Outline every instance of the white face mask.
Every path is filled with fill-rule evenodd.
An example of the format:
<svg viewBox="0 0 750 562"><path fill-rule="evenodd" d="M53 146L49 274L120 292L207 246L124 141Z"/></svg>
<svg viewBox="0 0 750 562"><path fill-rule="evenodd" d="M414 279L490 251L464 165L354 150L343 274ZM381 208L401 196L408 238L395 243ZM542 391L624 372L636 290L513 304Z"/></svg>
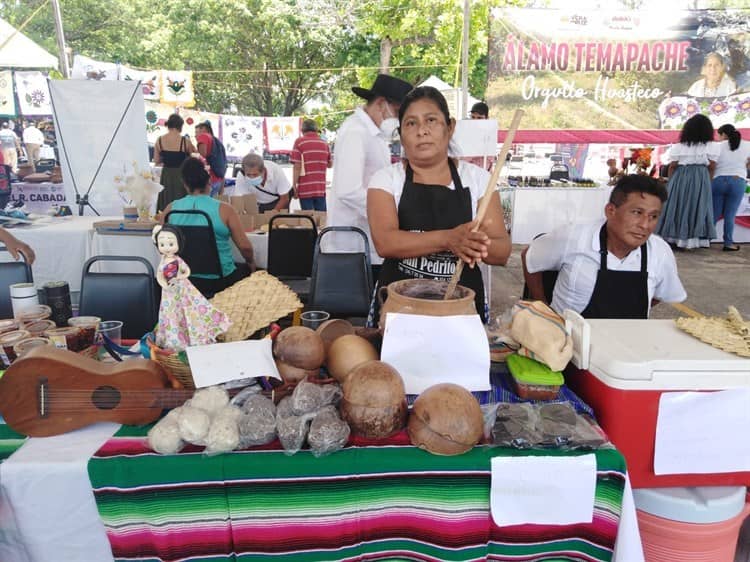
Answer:
<svg viewBox="0 0 750 562"><path fill-rule="evenodd" d="M392 139L396 130L399 125L398 119L393 115L389 105L387 102L385 105L387 117L382 121L379 127L382 133L385 137L388 140Z"/></svg>

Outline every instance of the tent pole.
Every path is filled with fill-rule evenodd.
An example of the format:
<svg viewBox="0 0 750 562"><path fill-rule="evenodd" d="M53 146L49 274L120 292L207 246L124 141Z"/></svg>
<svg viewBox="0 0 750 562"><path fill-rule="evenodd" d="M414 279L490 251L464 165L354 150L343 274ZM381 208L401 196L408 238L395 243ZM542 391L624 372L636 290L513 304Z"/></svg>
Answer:
<svg viewBox="0 0 750 562"><path fill-rule="evenodd" d="M470 34L470 20L471 16L470 5L470 0L464 0L463 17L462 64L462 83L460 97L460 103L457 99L458 111L457 119L464 119L468 117L468 77L469 71L468 67Z"/></svg>
<svg viewBox="0 0 750 562"><path fill-rule="evenodd" d="M70 78L70 71L68 63L61 13L58 0L51 0L55 22L56 33L57 37L57 43L59 52L60 66L60 70L64 78L66 79Z"/></svg>

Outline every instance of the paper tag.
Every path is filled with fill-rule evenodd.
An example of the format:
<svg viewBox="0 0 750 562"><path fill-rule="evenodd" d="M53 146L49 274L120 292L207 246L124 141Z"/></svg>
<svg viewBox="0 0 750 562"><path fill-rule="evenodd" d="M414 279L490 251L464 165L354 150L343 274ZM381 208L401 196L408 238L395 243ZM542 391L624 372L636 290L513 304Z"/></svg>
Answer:
<svg viewBox="0 0 750 562"><path fill-rule="evenodd" d="M503 526L530 524L540 524L563 525L592 522L596 482L596 457L592 454L577 456L564 456L493 457L491 461L491 514L496 525Z"/></svg>
<svg viewBox="0 0 750 562"><path fill-rule="evenodd" d="M49 338L56 348L61 349L67 349L67 341L66 336L57 335L53 335L49 337Z"/></svg>
<svg viewBox="0 0 750 562"><path fill-rule="evenodd" d="M191 347L186 349L192 375L196 388L200 388L246 378L263 376L275 378L281 380L272 355L272 341L269 337L259 340L250 340Z"/></svg>

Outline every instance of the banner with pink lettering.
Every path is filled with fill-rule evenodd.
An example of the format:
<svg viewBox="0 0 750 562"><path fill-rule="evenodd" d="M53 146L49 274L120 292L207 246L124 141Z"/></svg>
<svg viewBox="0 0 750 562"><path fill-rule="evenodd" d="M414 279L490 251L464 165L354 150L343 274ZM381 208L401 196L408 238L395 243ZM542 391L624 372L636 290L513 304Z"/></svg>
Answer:
<svg viewBox="0 0 750 562"><path fill-rule="evenodd" d="M492 10L487 95L491 116L509 124L515 108L527 110L521 126L525 129L678 129L696 111L708 115L717 127L730 122L738 128L750 128L750 9L707 10L674 10L665 2L664 8L633 11L614 10L538 9L510 8Z"/></svg>

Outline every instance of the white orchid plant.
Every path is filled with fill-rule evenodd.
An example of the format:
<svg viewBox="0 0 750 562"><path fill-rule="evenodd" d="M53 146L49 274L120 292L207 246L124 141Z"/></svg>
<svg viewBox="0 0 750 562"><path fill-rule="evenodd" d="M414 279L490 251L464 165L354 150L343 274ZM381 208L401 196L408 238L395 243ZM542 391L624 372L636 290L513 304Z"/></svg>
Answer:
<svg viewBox="0 0 750 562"><path fill-rule="evenodd" d="M138 210L140 215L144 212L148 213L158 194L164 188L161 184L155 181L153 176L150 170L141 170L136 161L132 162L133 173L121 176L115 176L114 181L118 192L121 198L126 205L134 205Z"/></svg>

